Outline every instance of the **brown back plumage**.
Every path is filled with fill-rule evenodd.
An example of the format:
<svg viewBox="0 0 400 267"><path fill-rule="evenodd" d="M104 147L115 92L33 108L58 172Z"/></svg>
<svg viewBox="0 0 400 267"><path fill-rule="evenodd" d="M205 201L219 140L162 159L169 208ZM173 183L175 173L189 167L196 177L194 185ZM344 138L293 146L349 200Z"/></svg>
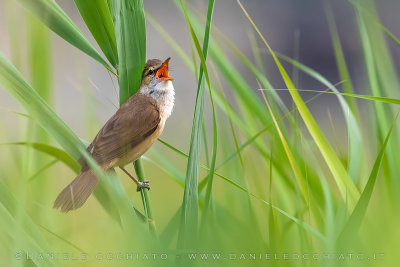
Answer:
<svg viewBox="0 0 400 267"><path fill-rule="evenodd" d="M155 100L138 92L126 102L120 108L107 122L101 129L87 150L101 167L105 170L111 167L111 163L118 165L118 159L122 158L133 148L139 144L156 130L160 121L160 114ZM86 201L98 183L98 179L83 160L79 160L83 166L81 172L59 195L54 204L54 208L61 208L61 212L67 212L81 207Z"/></svg>
<svg viewBox="0 0 400 267"><path fill-rule="evenodd" d="M97 161L100 166L105 167L111 162L126 155L130 150L141 142L155 131L160 121L160 114L155 100L147 96L140 93L137 93L126 102L120 108L107 122L101 129L91 144L88 148L88 151L92 153L93 158Z"/></svg>
<svg viewBox="0 0 400 267"><path fill-rule="evenodd" d="M87 150L101 167L105 170L122 164L128 160L130 162L136 160L140 153L144 153L148 147L142 145L146 143L151 144L154 140L150 136L157 131L161 120L159 108L156 100L149 96L138 92L124 103L118 110L106 123L100 130ZM98 179L83 159L78 160L82 165L81 173L59 194L54 204L54 208L61 208L61 212L67 212L81 207L86 201L91 194L98 183ZM142 76L142 87L146 87L155 76L157 69L161 67L163 62L157 59L152 59L147 61ZM133 151L133 156L128 152ZM134 151L138 148L139 153Z"/></svg>

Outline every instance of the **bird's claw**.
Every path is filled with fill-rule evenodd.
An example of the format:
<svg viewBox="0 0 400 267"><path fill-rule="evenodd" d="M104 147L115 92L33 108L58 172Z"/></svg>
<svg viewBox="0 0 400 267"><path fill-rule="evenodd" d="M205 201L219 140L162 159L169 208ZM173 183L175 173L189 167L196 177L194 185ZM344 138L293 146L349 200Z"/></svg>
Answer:
<svg viewBox="0 0 400 267"><path fill-rule="evenodd" d="M150 185L148 180L146 180L142 182L139 181L137 186L137 190L138 192L141 191L142 188L148 188L146 189L150 190Z"/></svg>

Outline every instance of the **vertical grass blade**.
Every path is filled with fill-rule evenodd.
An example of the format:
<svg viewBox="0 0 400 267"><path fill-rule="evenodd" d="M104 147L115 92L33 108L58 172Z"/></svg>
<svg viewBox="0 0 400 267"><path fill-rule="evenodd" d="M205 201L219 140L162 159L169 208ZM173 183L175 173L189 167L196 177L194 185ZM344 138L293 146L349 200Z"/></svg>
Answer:
<svg viewBox="0 0 400 267"><path fill-rule="evenodd" d="M300 190L304 198L307 202L308 196L308 187L306 181L306 180L303 175L287 142L281 131L277 121L270 105L263 91L261 91L269 112L274 124L280 140L284 149L289 162L294 174L296 177L300 186Z"/></svg>
<svg viewBox="0 0 400 267"><path fill-rule="evenodd" d="M118 61L119 86L120 90L120 104L122 104L130 97L139 90L141 80L141 76L146 60L146 32L143 2L143 0L112 0L112 8L116 38L119 63Z"/></svg>
<svg viewBox="0 0 400 267"><path fill-rule="evenodd" d="M350 94L354 93L353 87L351 79L346 62L335 21L333 13L330 5L328 1L325 1L325 10L327 18L336 60L339 75L343 83L343 88L344 92ZM359 117L357 104L355 99L349 98L347 99L348 107L352 110L348 112L351 117L355 117L357 121L350 122L347 115L346 119L348 130L349 147L348 149L350 154L349 157L348 172L354 183L358 182L357 181L357 177L359 173L359 163L361 160L359 155L361 152L360 140L353 134L358 132L351 131L351 128L358 128ZM346 111L343 108L343 110L346 115Z"/></svg>
<svg viewBox="0 0 400 267"><path fill-rule="evenodd" d="M373 95L380 96L392 94L396 92L395 88L399 86L398 80L391 54L385 39L384 34L377 25L378 17L374 2L373 0L363 1L363 6L359 5L355 5L357 15L357 19L365 61L366 69L371 90ZM386 173L385 178L387 185L393 189L393 196L396 196L400 186L398 179L392 179L400 174L400 167L395 160L397 156L397 151L400 146L398 137L395 134L390 140L385 152L387 156L384 159L383 171ZM378 102L374 103L376 118L377 130L379 142L383 143L387 131L389 131L391 122L388 120L392 115L394 111L388 106L384 106ZM366 14L374 18L372 21L366 19ZM389 186L389 180L393 183ZM368 11L365 11L366 7Z"/></svg>
<svg viewBox="0 0 400 267"><path fill-rule="evenodd" d="M74 0L77 7L80 13L86 24L96 41L99 46L108 60L114 68L117 68L118 58L116 40L114 29L114 26L110 10L106 0L93 0L89 1L83 0Z"/></svg>
<svg viewBox="0 0 400 267"><path fill-rule="evenodd" d="M251 87L246 81L243 76L233 65L223 49L215 42L210 42L210 55L219 71L230 85L234 92L236 97L235 99L238 103L247 120L246 123L245 131L249 131L254 125L253 120L258 119L264 123L270 123L270 119L265 116L266 109ZM191 18L193 28L199 33L202 29L201 24L194 13L187 9L188 16ZM216 97L215 100L219 103L218 98L216 93L214 93ZM265 81L265 78L260 77L260 81ZM224 111L226 106L222 106Z"/></svg>
<svg viewBox="0 0 400 267"><path fill-rule="evenodd" d="M329 29L331 36L333 46L336 59L337 66L339 73L339 75L343 83L343 89L345 93L350 93L350 94L354 93L351 78L347 66L339 36L338 30L337 29L332 11L328 1L325 1L325 10L328 22ZM350 107L354 114L358 115L356 103L354 99L347 99Z"/></svg>
<svg viewBox="0 0 400 267"><path fill-rule="evenodd" d="M146 60L146 31L143 0L112 0L108 1L113 17L116 37L118 56L118 66L117 70L119 75L119 101L121 105L139 90L142 78L142 73ZM146 190L142 189L141 194L147 223L151 232L155 234L155 226L149 192ZM134 164L138 180L142 182L145 180L144 167L140 157Z"/></svg>
<svg viewBox="0 0 400 267"><path fill-rule="evenodd" d="M93 58L100 63L110 71L113 72L112 68L108 65L106 61L102 58L96 50L73 22L55 1L49 0L17 0L22 6L28 10L44 23L48 27L62 38L85 53Z"/></svg>
<svg viewBox="0 0 400 267"><path fill-rule="evenodd" d="M328 166L334 178L343 199L348 199L349 207L351 209L353 208L359 196L359 192L348 175L347 172L332 148L321 131L313 116L297 91L293 83L277 57L248 14L239 0L238 1L240 6L254 28L261 38L271 54L276 64L287 87L288 88L293 100L297 107L301 116L311 135L316 143Z"/></svg>
<svg viewBox="0 0 400 267"><path fill-rule="evenodd" d="M140 192L144 209L145 221L148 224L150 232L155 235L156 233L156 227L153 215L149 191L147 190L142 189ZM136 161L135 161L134 165L135 171L137 175L139 180L142 182L145 180L145 176L143 164L142 160L141 158Z"/></svg>
<svg viewBox="0 0 400 267"><path fill-rule="evenodd" d="M213 181L215 169L217 152L217 124L214 105L213 96L210 84L208 81L208 86L211 105L212 109L213 125L213 149L209 172L208 177L208 182L207 186L204 206L203 215L203 228L204 230L205 219L206 221L208 210L210 205ZM211 24L213 12L215 1L213 0L209 0L208 6L207 19L205 33L204 37L203 48L208 47ZM206 52L204 55L207 56Z"/></svg>
<svg viewBox="0 0 400 267"><path fill-rule="evenodd" d="M187 66L192 72L196 73L194 66L193 68L192 60L187 56L182 48L177 44L175 40L171 38L162 26L153 18L149 15L147 15L147 19L151 24L163 37L170 45L181 58ZM227 101L224 96L215 90L215 86L211 83L212 94L213 92L213 97L215 101L221 109L223 111L231 117L232 121L240 127L244 131L248 130L246 124L240 119L239 115L231 106ZM210 49L212 49L212 45L210 43ZM260 103L257 104L261 107ZM238 88L243 88L239 86ZM245 87L248 85L244 85ZM187 13L191 14L190 12ZM193 18L192 16L189 17ZM259 100L256 101L260 102Z"/></svg>
<svg viewBox="0 0 400 267"><path fill-rule="evenodd" d="M47 103L51 102L52 94L52 81L53 83L52 74L53 74L52 67L52 52L50 31L40 22L39 22L37 18L32 16L28 16L28 20L30 48L29 59L31 83L33 88L35 88L39 94Z"/></svg>
<svg viewBox="0 0 400 267"><path fill-rule="evenodd" d="M32 86L36 89L38 93L46 103L52 103L53 93L53 89L52 52L51 31L35 17L29 14L27 17L27 23L29 44L29 60L30 78ZM42 143L48 143L49 138L45 131L31 121L27 124L30 130L26 131L31 134L31 138ZM40 166L43 162L47 160L45 156L40 154L34 153L30 161L32 166ZM41 179L32 185L31 186L32 190L39 192L48 185L46 179ZM40 218L43 222L49 219L42 209L36 213L37 218ZM37 202L45 203L48 202L46 194L41 194L36 197ZM28 135L27 140L29 141Z"/></svg>
<svg viewBox="0 0 400 267"><path fill-rule="evenodd" d="M201 61L201 65L199 73L198 83L195 107L190 144L189 159L187 164L185 186L182 208L181 227L179 233L179 246L191 246L197 239L198 211L198 181L201 150L201 130L204 113L204 91L203 74L210 89L210 85L206 63L211 22L214 3L214 0L209 0L209 5L207 18L208 20L204 36L203 50L202 51L197 37L192 26L186 10L185 2L181 0L180 3L196 49Z"/></svg>

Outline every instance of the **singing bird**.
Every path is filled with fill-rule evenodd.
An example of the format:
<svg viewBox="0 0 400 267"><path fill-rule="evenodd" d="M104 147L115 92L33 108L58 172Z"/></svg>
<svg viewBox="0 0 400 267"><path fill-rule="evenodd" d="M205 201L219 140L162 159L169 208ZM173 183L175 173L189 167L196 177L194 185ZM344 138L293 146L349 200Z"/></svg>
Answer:
<svg viewBox="0 0 400 267"><path fill-rule="evenodd" d="M141 182L135 179L123 166L136 160L147 151L161 134L164 128L166 120L171 114L174 103L174 88L172 82L173 78L169 77L168 68L170 57L163 62L158 59L152 59L148 60L144 67L140 89L136 94L129 98L105 124L100 130L87 150L98 164L105 171L111 168L118 167L122 169L137 185L139 190L143 188L151 189L148 181ZM60 208L62 213L77 209L83 205L91 194L98 183L98 179L94 173L84 161L80 160L82 167L80 174L59 194L54 203L54 208Z"/></svg>

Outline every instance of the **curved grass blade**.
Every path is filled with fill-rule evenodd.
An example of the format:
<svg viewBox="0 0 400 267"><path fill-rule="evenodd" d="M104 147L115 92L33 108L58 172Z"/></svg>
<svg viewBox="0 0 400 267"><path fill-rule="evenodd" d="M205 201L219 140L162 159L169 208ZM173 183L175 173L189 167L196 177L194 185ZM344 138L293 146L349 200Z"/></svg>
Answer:
<svg viewBox="0 0 400 267"><path fill-rule="evenodd" d="M351 209L353 208L359 196L358 190L348 175L347 172L323 134L320 129L309 110L300 96L290 78L277 57L248 14L239 0L237 0L238 3L254 28L270 52L276 64L287 87L295 90L290 90L292 97L311 135L316 143L328 166L335 180L343 199L348 199L349 207Z"/></svg>
<svg viewBox="0 0 400 267"><path fill-rule="evenodd" d="M222 95L217 91L213 85L211 87L215 102L217 103L221 110L230 115L232 120L240 129L240 130L246 134L249 139L256 134L249 130L247 123L245 123ZM246 103L251 111L256 103L251 101L252 100L247 101L247 94L250 94L250 100L253 96L258 103L258 107L263 110L262 117L256 116L261 120L262 120L267 124L271 124L265 121L265 115L266 109L252 92L250 87L235 69L232 69L235 73L233 79L236 79L233 85L235 90L241 90L241 93L238 93L238 99L242 100ZM149 21L171 46L182 58L188 68L194 72L193 64L191 63L191 59L187 56L181 47L172 39L155 19L147 16ZM263 156L269 157L264 143L255 139L255 146ZM203 189L207 183L208 177L199 183L199 189ZM210 43L210 51L214 50L217 44ZM283 175L283 169L278 166L276 170ZM223 64L230 64L226 60ZM293 185L289 184L288 185L293 189ZM220 55L219 51L214 54ZM184 152L179 154L185 156ZM289 180L285 179L285 183ZM190 11L187 12L191 15ZM228 72L229 75L232 72Z"/></svg>
<svg viewBox="0 0 400 267"><path fill-rule="evenodd" d="M379 86L377 89L383 94L389 94L393 89L393 87L399 87L399 81L391 52L385 38L385 30L381 31L382 28L376 6L375 1L364 1L364 4L356 3L352 0L350 2L355 8L360 29L361 41L364 48L367 48L366 45L368 46L372 53L374 60L376 74L379 78ZM387 126L387 131L390 127L390 120ZM386 133L384 131L382 138L383 139ZM364 18L367 14L368 19ZM392 139L396 138L394 135ZM391 37L390 33L388 37Z"/></svg>
<svg viewBox="0 0 400 267"><path fill-rule="evenodd" d="M361 11L370 18L371 18L373 22L375 22L377 26L379 26L382 30L396 45L400 47L400 40L386 27L381 23L380 22L375 15L370 12L365 8L355 1L353 0L349 0L349 2L359 10Z"/></svg>
<svg viewBox="0 0 400 267"><path fill-rule="evenodd" d="M346 112L344 105L339 97L344 114L349 116L345 116L348 130L349 146L349 155L350 153L348 168L348 172L354 183L357 183L359 173L360 161L361 148L360 131L358 126L359 118L358 108L355 99L346 99L351 112ZM353 86L340 40L334 17L331 7L328 1L325 1L325 10L334 51L339 75L343 83L343 89L345 93L354 93Z"/></svg>
<svg viewBox="0 0 400 267"><path fill-rule="evenodd" d="M256 130L255 124L254 123L256 119L261 121L264 124L268 124L272 121L270 117L265 116L266 109L264 105L261 104L259 98L254 94L253 90L238 71L234 68L227 57L225 56L223 51L216 42L210 42L210 55L211 55L219 70L224 76L226 80L231 84L231 87L235 93L238 102L246 121L245 126L239 125L242 131L250 138ZM267 152L266 144L259 139L256 142L257 149L262 150L263 155L269 156ZM201 29L200 23L196 20L196 16L189 12L193 22L193 25L196 29L199 33ZM258 72L253 68L249 68L250 71L255 71L255 75L259 75L265 84L268 85L268 81ZM242 57L241 59L248 68L251 64L247 59L247 61ZM228 114L228 110L222 105L222 109ZM217 102L221 107L221 101ZM283 168L277 168L280 172ZM277 100L278 104L279 100Z"/></svg>
<svg viewBox="0 0 400 267"><path fill-rule="evenodd" d="M279 208L271 204L270 202L266 201L254 194L244 187L227 177L217 173L214 174L221 179L226 183L239 189L247 194L252 197L260 201L264 204L269 206L273 209L278 211L282 215L286 217L290 220L298 224L307 231L318 238L324 240L324 236L312 227L306 224L299 219L293 216ZM164 162L158 162L167 167L158 166L162 169L168 173L174 174L179 177L183 177L183 176L171 168L170 164L166 165L165 159ZM184 156L184 157L188 158L188 155L173 147L167 143L165 143L168 147L172 147L171 149L179 154ZM184 185L180 180L177 180L177 183L182 186ZM202 168L209 170L206 165L205 167L203 164ZM203 189L206 185L205 182L202 187ZM201 190L201 186L199 184L199 190ZM157 157L157 161L161 158ZM159 156L157 153L155 156ZM160 164L155 164L158 165Z"/></svg>
<svg viewBox="0 0 400 267"><path fill-rule="evenodd" d="M62 162L70 168L75 172L77 173L79 172L81 167L79 163L78 163L67 153L63 150L46 144L39 143L17 142L13 142L15 143L10 143L0 144L1 145L13 145L28 146L33 148L39 151L47 154Z"/></svg>
<svg viewBox="0 0 400 267"><path fill-rule="evenodd" d="M127 232L132 230L131 226L136 224L137 219L130 211L130 201L118 180L115 176L115 172L111 170L105 175L97 164L87 152L85 146L66 124L59 118L49 106L25 80L15 67L0 53L0 85L4 87L28 112L31 117L51 136L61 145L70 156L76 160L83 156L86 161L96 174L100 181L98 188L106 192L109 199L108 205L111 209L117 212L123 226L128 225ZM140 229L140 224L137 229Z"/></svg>
<svg viewBox="0 0 400 267"><path fill-rule="evenodd" d="M392 132L396 124L397 119L399 115L399 111L395 118L382 146L376 159L372 169L366 185L352 213L343 229L338 238L338 244L344 244L353 239L355 235L356 235L364 217L370 201L375 184L377 177L385 152L386 148Z"/></svg>
<svg viewBox="0 0 400 267"><path fill-rule="evenodd" d="M56 158L30 177L29 181L33 181L37 176L39 174L46 169L52 166L56 163L60 161L62 162L78 175L81 167L79 163L72 158L63 150L49 145L38 143L17 142L13 143L0 144L1 145L18 145L29 146L39 151L47 154ZM119 216L115 209L110 204L110 198L106 190L103 189L101 184L94 190L94 195L99 202L103 207L116 221L120 220ZM140 211L135 208L136 213L140 218L144 218ZM83 140L81 141L87 146L89 143Z"/></svg>
<svg viewBox="0 0 400 267"><path fill-rule="evenodd" d="M247 141L243 143L236 149L228 155L215 167L215 171L219 169L229 161L236 155L245 148L251 144L264 133L273 127L273 122L272 122L254 135L250 137ZM176 153L186 158L190 156L170 144L159 138L158 141ZM207 184L208 180L208 175L200 182L198 188L200 193L204 189ZM292 113L298 109L295 107L277 119L278 122L286 118ZM313 100L321 94L312 97L305 102L308 103ZM200 164L201 169L210 170L207 166ZM295 189L289 184L287 185L292 189ZM214 172L215 175L220 176L218 173ZM160 155L154 155L158 157Z"/></svg>
<svg viewBox="0 0 400 267"><path fill-rule="evenodd" d="M301 193L302 193L302 196L307 202L308 198L308 190L309 192L308 186L299 166L293 155L289 146L284 136L281 131L277 121L274 115L271 107L265 95L262 90L262 95L266 104L271 117L273 121L274 125L286 154L293 172L297 179L299 184ZM311 203L307 203L308 206Z"/></svg>
<svg viewBox="0 0 400 267"><path fill-rule="evenodd" d="M393 57L384 37L384 35L376 24L369 19L367 20L363 11L358 4L356 7L356 12L361 41L368 79L371 91L373 95L378 96L388 95L394 92L393 88L398 88L399 84L393 61ZM383 165L383 169L386 174L385 177L386 181L393 184L392 188L398 189L400 185L398 179L393 179L400 174L400 166L396 161L397 151L400 146L400 141L396 134L390 140L391 145L388 146L385 152L387 156L385 159L388 163ZM377 126L377 132L380 143L383 143L386 135L390 128L391 122L388 118L392 116L393 111L390 106L383 106L382 103L374 102L375 114L375 119ZM374 1L366 1L365 5L375 17L375 20L379 20ZM389 192L393 194L397 195L397 192Z"/></svg>
<svg viewBox="0 0 400 267"><path fill-rule="evenodd" d="M243 143L238 147L239 151L241 151L245 148L251 144L264 133L271 129L274 124L272 121L270 124L269 124L264 128L249 138ZM236 150L232 152L227 156L216 166L216 170L217 170L234 157L238 153L237 149ZM294 108L290 110L275 120L278 122L288 117L289 115L297 110L297 107L294 107ZM308 103L315 99L315 98L319 96L320 95L316 95L305 102L306 103Z"/></svg>
<svg viewBox="0 0 400 267"><path fill-rule="evenodd" d="M287 142L280 128L270 105L265 95L262 90L262 95L266 104L274 124L280 140L285 151L285 153L289 161L291 167L299 185L302 198L307 207L309 207L310 211L319 224L322 220L322 219L317 206L315 202L310 201L310 188L308 180L303 174L301 170L298 162L293 155L292 151ZM272 163L272 158L271 161Z"/></svg>
<svg viewBox="0 0 400 267"><path fill-rule="evenodd" d="M361 160L359 156L361 152L362 148L361 143L361 131L355 115L351 109L347 101L342 97L338 97L339 102L341 106L344 116L345 114L346 125L348 130L349 136L349 143L350 157L348 167L348 173L354 182L357 178L359 173L360 165ZM319 73L297 61L290 58L281 54L277 54L278 58L280 58L291 64L308 75L321 83L326 86L333 91L339 93L335 86ZM323 91L328 93L328 91Z"/></svg>
<svg viewBox="0 0 400 267"><path fill-rule="evenodd" d="M255 118L265 123L269 123L270 121L265 115L266 110L263 104L255 94L250 86L239 72L233 66L225 55L223 50L218 45L216 42L210 42L210 54L213 59L213 63L216 63L216 65L220 71L231 85L243 114L245 117L245 123L236 115L236 111L231 113L232 117L244 133L251 135L255 130ZM230 105L226 105L227 101L213 87L213 94L214 92L216 102L222 109L226 113L231 110ZM193 29L197 32L201 33L203 28L201 24L194 13L189 10L186 10L192 21ZM264 146L266 145L257 140L257 146ZM176 48L175 44L172 45Z"/></svg>
<svg viewBox="0 0 400 267"><path fill-rule="evenodd" d="M48 27L57 34L65 40L85 53L103 65L107 69L111 72L114 73L111 67L107 63L99 54L96 50L73 22L55 1L51 0L17 0L22 6L28 10L39 19Z"/></svg>
<svg viewBox="0 0 400 267"><path fill-rule="evenodd" d="M163 37L170 45L181 58L189 69L193 72L198 73L196 72L191 59L187 56L185 52L179 45L176 41L172 39L161 25L153 18L149 15L147 15L147 19L151 24ZM247 133L249 133L247 125L240 117L238 113L234 110L224 97L216 90L212 83L211 84L212 92L214 99L217 104L225 113L229 113L233 122L240 127L241 130Z"/></svg>
<svg viewBox="0 0 400 267"><path fill-rule="evenodd" d="M85 0L74 0L77 7L80 13L86 24L96 41L99 46L113 67L117 69L118 59L117 48L113 22L111 14L106 0L93 0L89 1Z"/></svg>
<svg viewBox="0 0 400 267"><path fill-rule="evenodd" d="M226 72L226 75L231 75L232 71L234 73L233 77L228 77L228 81L232 83L233 89L241 91L237 93L239 101L243 101L251 111L254 107L260 108L260 112L257 117L266 124L270 124L265 119L265 115L266 109L252 91L250 87L236 70L230 65L230 71ZM249 139L255 134L249 129L247 122L244 122L223 96L217 91L212 84L212 91L215 101L221 109L221 110L225 112L240 129L240 130L246 134ZM179 45L167 34L165 30L155 19L148 16L149 21L171 46L181 57L189 69L194 72L194 69L190 59ZM255 140L255 146L264 156L269 157L264 143L259 140ZM210 43L210 50L212 55L213 48L219 50L214 54L218 56L213 60L219 60L219 56L223 55L223 53L215 43ZM208 179L207 177L200 182L199 187L200 191L204 188L207 183ZM225 68L227 64L230 64L227 59L225 60L221 60L222 67ZM198 24L191 15L192 13L188 11L196 28L199 27ZM283 174L283 169L278 166L277 171ZM290 188L294 186L289 184ZM284 182L288 182L287 178Z"/></svg>
<svg viewBox="0 0 400 267"><path fill-rule="evenodd" d="M233 65L225 54L223 49L214 42L210 42L210 55L221 73L222 73L226 80L231 86L237 96L237 100L248 110L251 110L253 114L263 123L269 123L272 121L266 118L265 114L266 110L264 106L258 97L254 93L252 89L241 74ZM193 21L193 25L197 31L200 31L201 26L194 15L188 11L189 14ZM261 79L264 81L264 78Z"/></svg>
<svg viewBox="0 0 400 267"><path fill-rule="evenodd" d="M247 189L233 181L221 175L217 175L220 177L225 181L230 184L234 186L242 191L247 193L250 196L258 200L262 203L271 207L282 215L299 225L307 231L319 239L324 240L325 240L325 238L323 234L322 234L317 230L311 226L305 223L301 220L291 215L287 212L273 205L269 202L261 198L249 191Z"/></svg>
<svg viewBox="0 0 400 267"><path fill-rule="evenodd" d="M258 67L257 67L247 58L245 54L238 49L233 42L228 39L224 34L217 29L215 30L218 32L217 36L221 38L228 46L230 49L235 55L243 64L255 77L264 89L265 88L272 89L273 87L267 78ZM283 111L287 113L288 109L279 96L279 95L272 91L272 95L274 99L274 100Z"/></svg>
<svg viewBox="0 0 400 267"><path fill-rule="evenodd" d="M0 84L15 98L20 102L29 113L29 115L41 125L49 134L53 136L71 157L78 159L81 155L81 150L85 150L85 148L78 138L65 124L52 110L49 106L25 80L14 66L0 53Z"/></svg>
<svg viewBox="0 0 400 267"><path fill-rule="evenodd" d="M350 157L348 171L351 178L355 181L358 176L360 165L360 158L359 156L361 148L361 134L356 120L351 110L349 112L349 106L343 97L338 97L343 111L345 115L346 122L349 130ZM262 73L260 73L259 69L255 67L237 47L226 37L220 32L218 32L218 37L221 37L222 39L243 64L253 73L256 78L263 77ZM319 81L333 90L337 91L335 87L321 75L309 68L296 61L286 57L283 58L293 65ZM288 109L282 104L280 104L281 100L274 90L272 90L272 94L275 100L283 111ZM271 86L267 80L263 78L263 83L262 81L263 88L270 88ZM278 53L278 57L284 57L280 56Z"/></svg>

